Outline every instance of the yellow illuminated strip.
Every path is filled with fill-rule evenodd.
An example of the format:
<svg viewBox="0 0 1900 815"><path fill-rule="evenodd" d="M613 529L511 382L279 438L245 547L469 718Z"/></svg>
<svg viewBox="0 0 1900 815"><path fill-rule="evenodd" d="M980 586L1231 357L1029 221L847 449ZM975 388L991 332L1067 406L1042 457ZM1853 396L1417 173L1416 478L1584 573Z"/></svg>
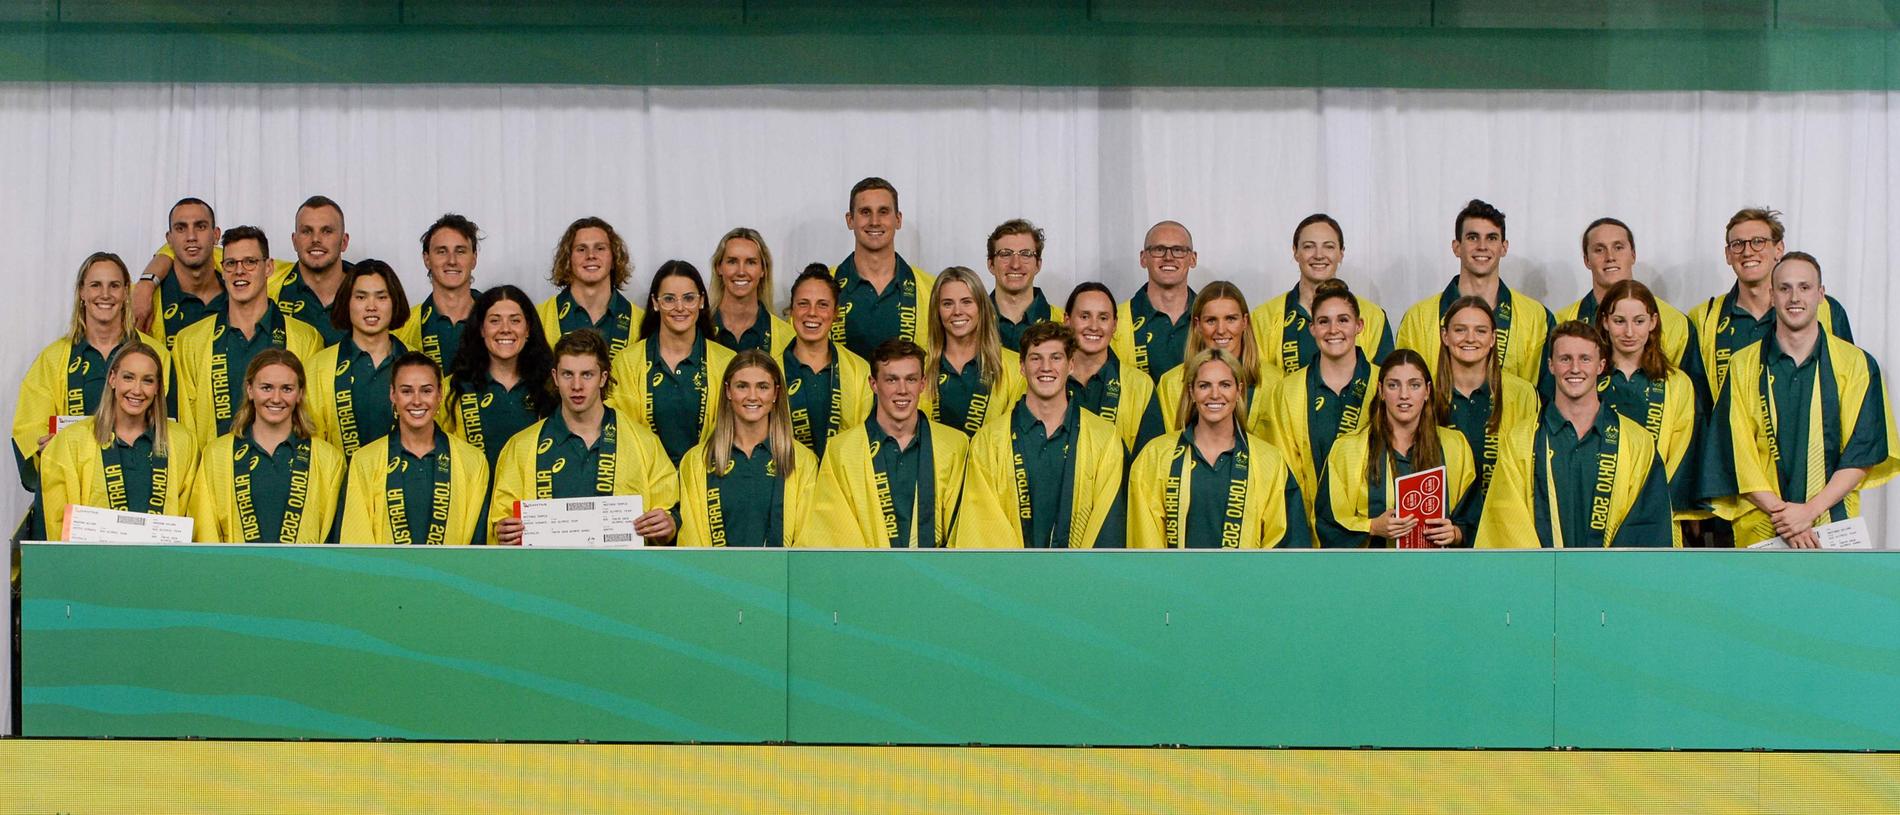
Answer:
<svg viewBox="0 0 1900 815"><path fill-rule="evenodd" d="M193 813L415 812L506 813L537 811L691 813L754 811L954 815L1023 812L1135 813L1334 812L1744 813L1793 811L1880 812L1900 808L1900 755L1646 752L1361 751L585 745L30 741L0 741L0 812Z"/></svg>

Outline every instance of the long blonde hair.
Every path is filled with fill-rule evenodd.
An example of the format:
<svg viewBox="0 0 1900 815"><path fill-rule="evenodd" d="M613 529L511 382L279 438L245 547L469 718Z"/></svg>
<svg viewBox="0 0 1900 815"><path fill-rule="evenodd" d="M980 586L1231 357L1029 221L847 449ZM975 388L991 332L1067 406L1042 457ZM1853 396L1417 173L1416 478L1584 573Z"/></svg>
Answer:
<svg viewBox="0 0 1900 815"><path fill-rule="evenodd" d="M296 355L286 349L268 348L258 353L246 368L243 382L245 394L231 425L233 434L249 435L256 416L254 407L249 398L248 390L263 369L272 365L283 365L292 370L296 377L299 393L298 405L291 417L293 434L305 438L310 438L314 435L313 425L308 412L306 375L303 364Z"/></svg>
<svg viewBox="0 0 1900 815"><path fill-rule="evenodd" d="M71 320L68 336L71 342L76 345L86 341L86 323L85 306L82 297L87 272L94 264L102 262L109 263L116 267L125 285L125 292L119 307L120 336L121 342L135 338L136 334L131 318L130 303L132 295L132 283L128 268L122 259L115 253L101 251L92 253L80 265L76 276Z"/></svg>
<svg viewBox="0 0 1900 815"><path fill-rule="evenodd" d="M977 274L967 267L954 266L944 269L938 276L930 294L928 327L924 376L930 399L938 399L937 382L947 337L938 306L944 286L952 282L963 283L968 287L977 305L976 330L977 355L981 380L986 387L993 386L1002 372L1002 348L993 306Z"/></svg>
<svg viewBox="0 0 1900 815"><path fill-rule="evenodd" d="M719 273L720 267L727 255L727 247L732 240L742 239L752 242L758 247L761 275L754 288L759 303L764 306L768 314L776 313L773 307L773 266L772 255L761 234L755 229L742 226L731 230L722 237L710 261L710 301L708 311L716 311L724 297L724 283Z"/></svg>
<svg viewBox="0 0 1900 815"><path fill-rule="evenodd" d="M113 354L108 366L105 389L94 415L94 440L102 447L111 443L115 434L118 406L113 391L113 382L122 362L126 357L135 355L147 357L159 371L158 388L143 417L152 434L152 447L154 455L163 456L168 454L168 424L165 403L165 386L164 367L157 350L145 342L134 340L124 344Z"/></svg>
<svg viewBox="0 0 1900 815"><path fill-rule="evenodd" d="M766 441L779 477L789 476L794 470L796 441L791 429L785 379L776 361L769 355L757 349L748 349L735 355L726 368L719 390L719 401L713 429L705 448L704 460L709 476L723 475L731 463L731 451L735 443L738 419L729 393L731 381L738 372L753 368L766 370L778 393L766 421L767 429Z"/></svg>
<svg viewBox="0 0 1900 815"><path fill-rule="evenodd" d="M1211 347L1203 337L1199 324L1205 309L1215 301L1228 300L1237 303L1246 326L1241 332L1238 361L1242 368L1234 372L1244 393L1259 384L1259 359L1251 324L1249 307L1245 296L1234 283L1222 280L1213 282L1198 293L1190 309L1190 332L1186 341L1185 357L1192 358Z"/></svg>
<svg viewBox="0 0 1900 815"><path fill-rule="evenodd" d="M1210 347L1193 353L1182 366L1183 387L1176 413L1175 431L1183 430L1191 424L1199 422L1198 409L1193 400L1194 383L1202 366L1216 362L1226 365L1233 372L1238 384L1241 377L1241 361L1228 351ZM1245 435L1245 425L1242 418L1248 415L1247 388L1243 386L1237 389L1232 417L1237 435Z"/></svg>

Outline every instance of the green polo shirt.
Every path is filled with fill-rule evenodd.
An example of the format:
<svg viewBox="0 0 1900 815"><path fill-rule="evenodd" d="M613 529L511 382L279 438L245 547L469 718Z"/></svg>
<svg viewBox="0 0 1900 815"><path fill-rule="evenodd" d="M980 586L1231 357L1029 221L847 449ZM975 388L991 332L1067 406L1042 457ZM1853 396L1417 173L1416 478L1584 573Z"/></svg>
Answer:
<svg viewBox="0 0 1900 815"><path fill-rule="evenodd" d="M264 451L244 435L238 436L238 443L249 447L251 454L257 456L258 462L250 474L250 495L263 540L258 542L287 542L283 527L286 506L290 493L290 484L299 445L309 444L308 440L292 434L273 451ZM306 503L306 513L311 512L316 499L313 495ZM314 521L307 516L306 522Z"/></svg>
<svg viewBox="0 0 1900 815"><path fill-rule="evenodd" d="M1237 435L1233 446L1209 462L1194 443L1194 427L1190 426L1183 434L1194 468L1190 481L1189 509L1185 522L1185 548L1221 548L1221 530L1229 495L1229 488L1238 476L1235 453L1245 449L1244 437Z"/></svg>
<svg viewBox="0 0 1900 815"><path fill-rule="evenodd" d="M244 402L244 374L253 358L263 350L274 347L283 348L288 340L285 318L275 303L268 303L264 313L255 326L249 339L229 324L229 310L214 316L222 329L212 341L212 352L225 354L229 373L227 389L235 418L236 407ZM230 418L216 421L218 434L230 433ZM286 328L284 343L278 343L275 336L280 328Z"/></svg>
<svg viewBox="0 0 1900 815"><path fill-rule="evenodd" d="M431 294L411 317L420 321L418 326L421 350L446 369L451 366L457 355L468 319L456 321L437 310ZM472 298L480 299L482 292L471 289L469 293ZM471 307L470 316L474 313Z"/></svg>
<svg viewBox="0 0 1900 815"><path fill-rule="evenodd" d="M1478 471L1470 493L1475 496L1474 505L1481 506L1495 460L1487 463L1484 459L1487 439L1486 428L1492 409L1492 394L1488 382L1482 384L1469 395L1460 394L1455 387L1451 388L1450 408L1449 415L1442 418L1444 424L1457 430L1465 439L1473 454Z"/></svg>
<svg viewBox="0 0 1900 815"><path fill-rule="evenodd" d="M348 366L343 373L334 374L339 423L343 418L341 407L347 390L352 407L358 446L388 435L395 425L394 410L390 397L394 361L407 351L400 341L390 337L390 349L380 364L374 361L370 354L357 348L351 337L347 337L338 345L338 367Z"/></svg>
<svg viewBox="0 0 1900 815"><path fill-rule="evenodd" d="M485 453L492 473L502 450L509 439L542 418L535 409L531 396L534 390L546 386L519 380L513 388L508 388L485 376L482 382L469 392L479 421L479 434L466 418L467 404L460 393L450 397L448 409L457 412L465 440ZM457 381L455 388L468 387Z"/></svg>
<svg viewBox="0 0 1900 815"><path fill-rule="evenodd" d="M691 353L674 369L668 369L661 357L658 335L647 339L645 347L650 368L647 380L643 385L648 388L650 399L650 424L676 468L685 452L698 443L702 427L700 418L708 395L708 373L706 363L706 338L696 338Z"/></svg>
<svg viewBox="0 0 1900 815"><path fill-rule="evenodd" d="M1112 421L1118 421L1121 397L1121 377L1120 362L1114 352L1109 351L1102 367L1085 381L1070 380L1067 385L1068 398L1094 413ZM1138 427L1135 451L1141 450L1147 442L1166 433L1158 402L1151 396L1147 403L1133 408L1141 411L1141 419ZM1113 415L1104 411L1115 410Z"/></svg>
<svg viewBox="0 0 1900 815"><path fill-rule="evenodd" d="M1838 387L1822 363L1826 350L1824 338L1803 362L1797 364L1778 344L1771 333L1764 341L1763 356L1770 375L1770 392L1776 408L1777 476L1783 498L1805 501L1807 448L1811 417L1819 414L1809 409L1816 377L1821 377L1821 387L1826 390ZM1886 405L1878 368L1870 356L1868 363L1871 383L1882 391L1869 393L1856 420L1854 433L1845 442L1839 456L1829 455L1825 473L1829 476L1843 468L1869 468L1883 461L1888 455L1885 442ZM1831 404L1838 410L1838 394L1823 393L1823 405ZM1824 428L1823 436L1839 436L1840 427ZM1836 438L1824 438L1824 443L1841 444Z"/></svg>
<svg viewBox="0 0 1900 815"><path fill-rule="evenodd" d="M1315 462L1324 463L1340 431L1348 406L1357 411L1364 403L1365 391L1370 385L1371 366L1362 353L1355 350L1356 362L1352 377L1342 392L1334 392L1326 384L1317 363L1306 367L1306 382L1309 395L1312 399L1312 415L1308 417L1308 439Z"/></svg>
<svg viewBox="0 0 1900 815"><path fill-rule="evenodd" d="M736 335L724 326L719 310L714 309L712 314L713 332L711 340L735 352L754 349L770 353L772 320L769 312L763 303L758 303L755 321L744 331Z"/></svg>
<svg viewBox="0 0 1900 815"><path fill-rule="evenodd" d="M590 445L565 425L563 412L557 411L547 418L542 434L552 440L552 445L548 452L537 457L537 470L544 459L552 468L555 462L561 462L557 472L551 473L551 498L573 498L600 495L596 490L601 454L612 451L605 446L606 434L605 429L615 421L615 412L610 408L604 411L601 432Z"/></svg>
<svg viewBox="0 0 1900 815"><path fill-rule="evenodd" d="M86 415L95 414L106 385L109 357L124 344L116 345L106 354L101 354L94 346L82 339L72 345L69 355L66 381L69 388L77 383L81 390L82 412ZM65 394L60 394L58 401L64 411Z"/></svg>
<svg viewBox="0 0 1900 815"><path fill-rule="evenodd" d="M1699 331L1694 321L1688 321L1686 341L1681 359L1671 361L1688 377L1696 391L1697 406L1706 414L1712 402L1706 369L1700 349ZM1593 289L1585 293L1578 303L1577 319L1594 325L1599 304ZM1554 399L1555 381L1546 370L1540 375L1538 386L1542 400L1546 404ZM1641 423L1644 417L1623 414ZM1654 330L1660 332L1662 328L1658 324Z"/></svg>
<svg viewBox="0 0 1900 815"><path fill-rule="evenodd" d="M1550 455L1548 471L1543 461L1533 457L1533 487L1534 521L1543 546L1549 547L1553 540L1548 495L1554 491L1558 507L1558 522L1566 548L1601 548L1604 544L1602 532L1590 528L1591 505L1597 487L1601 456L1614 456L1620 444L1619 413L1601 404L1591 425L1580 438L1576 427L1560 413L1554 403L1543 410L1536 439L1548 448ZM1611 546L1672 546L1670 507L1666 480L1659 456L1654 456L1640 493L1624 517Z"/></svg>
<svg viewBox="0 0 1900 815"><path fill-rule="evenodd" d="M730 469L722 476L708 476L707 491L709 505L716 501L721 510L718 521L723 525L725 547L781 547L783 542L783 480L778 476L769 445L762 442L749 453L733 447Z"/></svg>
<svg viewBox="0 0 1900 815"><path fill-rule="evenodd" d="M606 311L598 321L592 320L585 309L574 300L570 289L564 287L556 294L557 312L561 336L586 328L592 328L600 332L608 341L612 352L616 353L626 347L637 328L633 323L633 304L618 291L613 292ZM560 337L548 337L550 345L558 341Z"/></svg>
<svg viewBox="0 0 1900 815"><path fill-rule="evenodd" d="M1026 400L1022 400L1010 411L1014 454L1021 462L1029 500L1030 518L1025 525L1024 542L1027 548L1067 548L1070 529L1062 509L1064 492L1073 492L1072 475L1074 464L1072 454L1075 448L1079 405L1071 404L1053 433L1029 411Z"/></svg>
<svg viewBox="0 0 1900 815"><path fill-rule="evenodd" d="M142 514L149 509L154 488L153 479L153 448L152 429L148 428L129 445L115 434L107 448L101 451L102 466L108 473L116 465L121 469L125 493L125 510ZM168 466L168 479L179 477L175 469Z"/></svg>
<svg viewBox="0 0 1900 815"><path fill-rule="evenodd" d="M794 346L787 345L780 357L787 384L787 403L794 437L821 458L829 442L829 432L833 416L833 394L838 386L836 380L839 370L837 347L833 346L830 362L821 370L814 370L799 360L794 352Z"/></svg>
<svg viewBox="0 0 1900 815"><path fill-rule="evenodd" d="M195 295L185 292L178 281L178 275L174 273L166 276L158 285L161 293L160 299L165 311L160 317L164 325L166 350L171 350L177 334L185 328L208 316L225 311L227 307L222 289L209 301L202 300Z"/></svg>
<svg viewBox="0 0 1900 815"><path fill-rule="evenodd" d="M1156 311L1148 297L1148 287L1144 284L1129 301L1132 323L1130 327L1136 348L1146 349L1146 364L1143 371L1158 380L1163 373L1178 366L1183 362L1188 334L1192 328L1191 309L1184 310L1180 320L1169 320L1166 315ZM1197 294L1190 288L1186 295L1190 304Z"/></svg>
<svg viewBox="0 0 1900 815"><path fill-rule="evenodd" d="M330 321L330 303L325 303L304 280L305 270L299 265L293 267L279 291L276 301L284 313L310 325L322 335L324 346L336 344L350 335L350 328L336 328ZM354 267L354 264L343 260L341 272L346 277Z"/></svg>
<svg viewBox="0 0 1900 815"><path fill-rule="evenodd" d="M946 358L940 358L938 377L937 396L933 403L937 422L962 431L968 435L981 427L984 412L978 411L972 416L972 401L978 394L988 394L991 389L982 383L980 358L974 357L960 369L955 368Z"/></svg>
<svg viewBox="0 0 1900 815"><path fill-rule="evenodd" d="M838 324L842 326L842 340L847 349L868 360L873 349L882 342L903 335L905 309L910 309L912 334L921 341L923 321L928 315L929 291L918 291L913 269L900 254L895 257L895 275L882 292L857 275L854 254L846 257L835 269L834 276L841 290Z"/></svg>
<svg viewBox="0 0 1900 815"><path fill-rule="evenodd" d="M1002 314L1000 309L995 309L996 295L993 291L990 296L996 315L996 322L1002 346L1013 351L1021 351L1021 336L1028 327L1037 323L1051 320L1052 308L1039 287L1033 287L1033 301L1025 312L1022 321L1012 321Z"/></svg>
<svg viewBox="0 0 1900 815"><path fill-rule="evenodd" d="M900 447L895 438L883 428L875 414L866 421L866 430L874 452L872 458L874 470L887 477L898 536L889 543L894 548L908 548L917 502L934 500L934 496L921 494L918 488L924 438L920 428L913 436L908 447ZM918 529L915 538L920 541L929 540L934 536L934 530ZM918 416L920 426L925 417Z"/></svg>
<svg viewBox="0 0 1900 815"><path fill-rule="evenodd" d="M1298 284L1286 294L1281 342L1292 341L1297 344L1297 364L1301 367L1312 365L1319 355L1317 341L1311 329L1312 318L1308 309L1300 303ZM1395 348L1390 321L1382 324L1380 341L1376 350L1376 359L1384 359ZM1268 349L1260 349L1263 354L1271 353L1277 356L1281 352L1278 346Z"/></svg>
<svg viewBox="0 0 1900 815"><path fill-rule="evenodd" d="M396 464L393 471L387 471L385 490L392 486L399 488L411 542L417 545L427 542L433 513L434 487L438 466L448 466L444 459L449 458L449 443L446 434L438 429L434 435L434 447L422 457L414 456L396 436L389 439L390 449L395 451Z"/></svg>

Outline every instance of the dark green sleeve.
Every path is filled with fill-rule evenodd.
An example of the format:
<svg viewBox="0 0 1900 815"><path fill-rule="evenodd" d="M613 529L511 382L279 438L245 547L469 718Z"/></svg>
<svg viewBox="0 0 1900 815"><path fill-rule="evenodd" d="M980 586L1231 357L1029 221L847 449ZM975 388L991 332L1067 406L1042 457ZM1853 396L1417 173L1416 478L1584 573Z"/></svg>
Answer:
<svg viewBox="0 0 1900 815"><path fill-rule="evenodd" d="M1698 499L1717 499L1739 494L1733 459L1733 438L1729 420L1733 399L1731 386L1727 382L1716 397L1712 411L1704 425L1698 441L1698 458L1692 494Z"/></svg>
<svg viewBox="0 0 1900 815"><path fill-rule="evenodd" d="M1838 463L1838 467L1869 469L1887 459L1890 454L1886 442L1886 424L1890 416L1879 366L1871 355L1866 355L1869 379L1866 393L1853 433L1846 441Z"/></svg>
<svg viewBox="0 0 1900 815"><path fill-rule="evenodd" d="M1699 330L1694 322L1690 321L1688 325L1687 344L1679 367L1689 379L1695 388L1698 418L1708 415L1712 408L1713 400L1706 368L1701 352L1699 337Z"/></svg>
<svg viewBox="0 0 1900 815"><path fill-rule="evenodd" d="M1165 434L1166 430L1160 409L1158 395L1152 395L1143 410L1141 421L1138 428L1135 451L1143 450L1150 441Z"/></svg>
<svg viewBox="0 0 1900 815"><path fill-rule="evenodd" d="M1125 478L1112 503L1108 514L1093 544L1093 548L1126 548L1126 483Z"/></svg>
<svg viewBox="0 0 1900 815"><path fill-rule="evenodd" d="M1299 490L1297 481L1289 474L1285 481L1282 498L1286 511L1286 531L1277 548L1311 548L1314 544L1311 530L1304 507L1303 497Z"/></svg>
<svg viewBox="0 0 1900 815"><path fill-rule="evenodd" d="M1652 461L1638 497L1629 510L1610 545L1614 547L1670 547L1673 543L1671 528L1672 520L1665 471L1660 456L1652 453Z"/></svg>
<svg viewBox="0 0 1900 815"><path fill-rule="evenodd" d="M347 459L344 468L345 477L341 481L336 498L336 502L333 512L332 524L323 542L333 544L339 543L342 520L348 496L348 467ZM368 541L358 541L354 543L368 543Z"/></svg>
<svg viewBox="0 0 1900 815"><path fill-rule="evenodd" d="M1363 548L1369 539L1366 534L1347 529L1338 522L1330 505L1330 471L1328 467L1322 471L1316 491L1313 534L1320 548Z"/></svg>
<svg viewBox="0 0 1900 815"><path fill-rule="evenodd" d="M1467 490L1460 504L1447 516L1462 533L1462 542L1455 548L1473 548L1483 503L1484 492L1474 478L1473 486Z"/></svg>
<svg viewBox="0 0 1900 815"><path fill-rule="evenodd" d="M1386 323L1382 326L1380 340L1377 346L1375 358L1371 362L1375 365L1383 365L1383 361L1394 349L1394 343L1391 316L1388 312Z"/></svg>
<svg viewBox="0 0 1900 815"><path fill-rule="evenodd" d="M1833 335L1849 342L1853 342L1853 338L1851 326L1847 312L1840 302L1831 296L1827 296L1831 312L1831 325Z"/></svg>

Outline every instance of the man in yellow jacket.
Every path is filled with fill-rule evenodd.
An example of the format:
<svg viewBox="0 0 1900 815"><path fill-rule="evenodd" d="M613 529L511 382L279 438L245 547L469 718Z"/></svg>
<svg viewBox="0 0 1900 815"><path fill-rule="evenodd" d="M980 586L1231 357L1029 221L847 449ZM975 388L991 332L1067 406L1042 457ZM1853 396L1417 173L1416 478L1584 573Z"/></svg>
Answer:
<svg viewBox="0 0 1900 815"><path fill-rule="evenodd" d="M1022 332L1021 368L1027 383L1025 396L1012 407L1007 421L990 423L973 436L953 545L960 548L1081 548L1122 547L1125 539L1125 509L1119 496L1122 482L1121 438L1113 423L1081 408L1066 393L1076 337L1065 324L1041 321Z"/></svg>
<svg viewBox="0 0 1900 815"><path fill-rule="evenodd" d="M1544 305L1528 295L1511 290L1500 278L1500 263L1508 252L1504 213L1482 200L1472 199L1456 217L1451 251L1460 260L1460 271L1440 294L1424 299L1409 308L1402 319L1396 340L1397 347L1413 349L1422 355L1435 378L1440 345L1440 324L1447 308L1462 295L1482 297L1493 308L1496 342L1495 351L1505 371L1532 383L1537 382L1544 358L1545 339L1555 322Z"/></svg>

